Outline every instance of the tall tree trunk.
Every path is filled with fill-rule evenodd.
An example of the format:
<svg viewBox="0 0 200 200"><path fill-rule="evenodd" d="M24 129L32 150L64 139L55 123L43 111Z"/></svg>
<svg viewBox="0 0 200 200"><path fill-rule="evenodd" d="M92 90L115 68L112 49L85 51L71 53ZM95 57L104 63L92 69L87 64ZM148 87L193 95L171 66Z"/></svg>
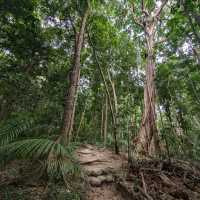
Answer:
<svg viewBox="0 0 200 200"><path fill-rule="evenodd" d="M156 124L155 100L155 81L154 83L155 75L155 70L154 49L154 42L155 26L154 22L146 27L145 26L146 32L145 30L146 34L147 54L146 75L145 85L144 90L144 109L141 127L139 133L140 138L138 143L137 148L138 153L143 153L146 155L153 155L158 154L160 150L159 143L158 134Z"/></svg>
<svg viewBox="0 0 200 200"><path fill-rule="evenodd" d="M81 52L83 44L85 30L87 19L89 14L89 10L86 10L82 18L80 29L79 33L76 34L76 38L74 52L74 56L71 69L69 75L69 87L67 93L65 97L65 102L63 118L63 122L61 132L62 138L64 143L67 144L70 140L72 129L74 122L75 104L77 92L80 76L80 62Z"/></svg>
<svg viewBox="0 0 200 200"><path fill-rule="evenodd" d="M139 131L138 140L136 146L136 151L139 155L143 154L145 156L154 156L160 154L160 149L158 133L156 123L156 111L155 107L156 103L155 92L156 92L155 81L155 57L154 53L155 43L155 36L156 30L158 23L158 18L159 18L163 8L166 4L168 0L163 0L159 7L156 6L153 11L148 11L145 7L144 0L141 0L141 7L143 15L142 14L142 19L138 19L133 16L135 23L142 27L144 31L145 35L146 42L147 56L145 73L146 75L144 90L144 109L143 113L141 126Z"/></svg>

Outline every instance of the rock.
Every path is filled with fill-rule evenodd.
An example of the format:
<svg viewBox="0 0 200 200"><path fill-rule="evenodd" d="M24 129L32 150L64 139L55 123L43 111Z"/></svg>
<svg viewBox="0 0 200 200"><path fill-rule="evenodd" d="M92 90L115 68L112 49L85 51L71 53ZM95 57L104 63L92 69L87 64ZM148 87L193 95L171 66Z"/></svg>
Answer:
<svg viewBox="0 0 200 200"><path fill-rule="evenodd" d="M89 176L95 176L95 177L105 174L104 171L104 170L96 168L89 170L87 172L88 177Z"/></svg>
<svg viewBox="0 0 200 200"><path fill-rule="evenodd" d="M92 186L96 187L100 187L102 183L102 180L100 178L94 177L89 177L88 180L91 185Z"/></svg>
<svg viewBox="0 0 200 200"><path fill-rule="evenodd" d="M107 175L106 178L105 182L106 181L108 183L115 181L114 180L113 176L111 175Z"/></svg>
<svg viewBox="0 0 200 200"><path fill-rule="evenodd" d="M89 183L93 186L97 187L101 186L101 184L105 183L109 183L113 182L113 176L111 175L99 175L101 176L93 177L95 176L90 176L88 179Z"/></svg>

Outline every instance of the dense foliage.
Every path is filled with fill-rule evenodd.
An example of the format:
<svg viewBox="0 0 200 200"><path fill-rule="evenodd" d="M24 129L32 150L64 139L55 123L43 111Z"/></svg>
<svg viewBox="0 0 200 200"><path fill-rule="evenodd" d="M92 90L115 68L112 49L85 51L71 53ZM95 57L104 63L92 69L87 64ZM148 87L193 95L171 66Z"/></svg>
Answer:
<svg viewBox="0 0 200 200"><path fill-rule="evenodd" d="M113 147L117 141L120 151L134 150L135 146L134 142L140 127L143 110L143 94L145 79L145 70L147 51L145 44L144 31L134 22L133 14L137 17L144 14L140 12L140 1L106 1L88 0L72 1L54 0L50 1L42 0L0 0L0 155L5 160L13 159L17 157L29 159L39 159L43 161L50 175L56 171L61 171L63 176L70 171L75 170L73 158L71 154L73 148L79 143L92 143ZM167 157L178 157L199 160L200 156L200 31L200 1L186 1L169 1L159 19L156 36L155 54L156 66L156 111L158 130L161 142L162 156ZM87 9L89 9L89 16L87 20L80 58L80 64L81 68L79 85L75 105L74 122L72 132L71 144L65 146L59 139L63 121L66 91L70 83L70 70L73 63L74 50L77 44L77 34L81 25L81 21ZM155 1L146 1L146 6L150 11L155 5Z"/></svg>

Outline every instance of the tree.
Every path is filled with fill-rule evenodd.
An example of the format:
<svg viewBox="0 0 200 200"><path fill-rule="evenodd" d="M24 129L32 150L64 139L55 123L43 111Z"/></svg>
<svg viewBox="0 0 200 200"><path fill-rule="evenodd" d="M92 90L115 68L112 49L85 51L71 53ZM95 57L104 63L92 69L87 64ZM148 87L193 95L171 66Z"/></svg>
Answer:
<svg viewBox="0 0 200 200"><path fill-rule="evenodd" d="M84 43L84 37L86 29L87 20L91 11L92 7L94 7L103 2L102 0L91 1L90 0L86 0L78 2L80 9L79 11L81 15L81 21L78 30L77 30L76 26L72 21L70 16L70 21L74 30L75 41L74 48L74 52L72 62L72 66L69 72L69 84L65 98L64 110L62 127L61 132L61 134L64 140L64 143L68 143L70 140L71 134L73 129L74 121L75 109L76 103L77 93L80 77L80 72L81 50L82 50Z"/></svg>
<svg viewBox="0 0 200 200"><path fill-rule="evenodd" d="M162 11L167 2L167 0L162 1L161 5L156 4L153 11L147 9L146 5L144 0L142 0L141 4L141 8L142 18L138 20L134 15L134 22L142 28L144 32L146 43L147 53L146 60L146 67L145 72L146 76L144 90L144 110L142 118L141 126L139 132L139 137L136 149L137 153L142 153L146 155L154 156L160 153L160 150L158 134L156 123L156 112L155 108L156 102L155 74L155 36L158 24L158 21ZM133 4L133 12L135 11Z"/></svg>
<svg viewBox="0 0 200 200"><path fill-rule="evenodd" d="M68 143L70 140L70 138L73 126L74 121L75 105L77 92L80 76L80 66L81 52L83 45L85 29L87 21L87 19L89 15L89 5L87 5L87 7L82 16L80 27L78 32L75 32L75 39L74 52L71 70L70 69L69 76L69 85L67 93L66 93L64 110L63 119L63 121L61 133L63 137L64 141L64 143Z"/></svg>

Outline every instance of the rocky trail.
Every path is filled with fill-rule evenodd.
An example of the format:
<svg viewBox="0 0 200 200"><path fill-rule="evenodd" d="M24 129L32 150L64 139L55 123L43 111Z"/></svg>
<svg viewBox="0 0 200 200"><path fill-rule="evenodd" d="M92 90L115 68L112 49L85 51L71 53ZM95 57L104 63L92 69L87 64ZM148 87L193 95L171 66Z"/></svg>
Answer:
<svg viewBox="0 0 200 200"><path fill-rule="evenodd" d="M87 176L87 180L90 186L87 195L88 200L122 200L123 198L120 193L117 189L115 184L114 183L115 178L115 174L120 172L123 168L123 166L127 165L127 160L125 156L119 155L114 154L113 152L107 149L103 148L98 148L94 146L89 145L85 145L80 148L76 151L77 157L81 165Z"/></svg>

